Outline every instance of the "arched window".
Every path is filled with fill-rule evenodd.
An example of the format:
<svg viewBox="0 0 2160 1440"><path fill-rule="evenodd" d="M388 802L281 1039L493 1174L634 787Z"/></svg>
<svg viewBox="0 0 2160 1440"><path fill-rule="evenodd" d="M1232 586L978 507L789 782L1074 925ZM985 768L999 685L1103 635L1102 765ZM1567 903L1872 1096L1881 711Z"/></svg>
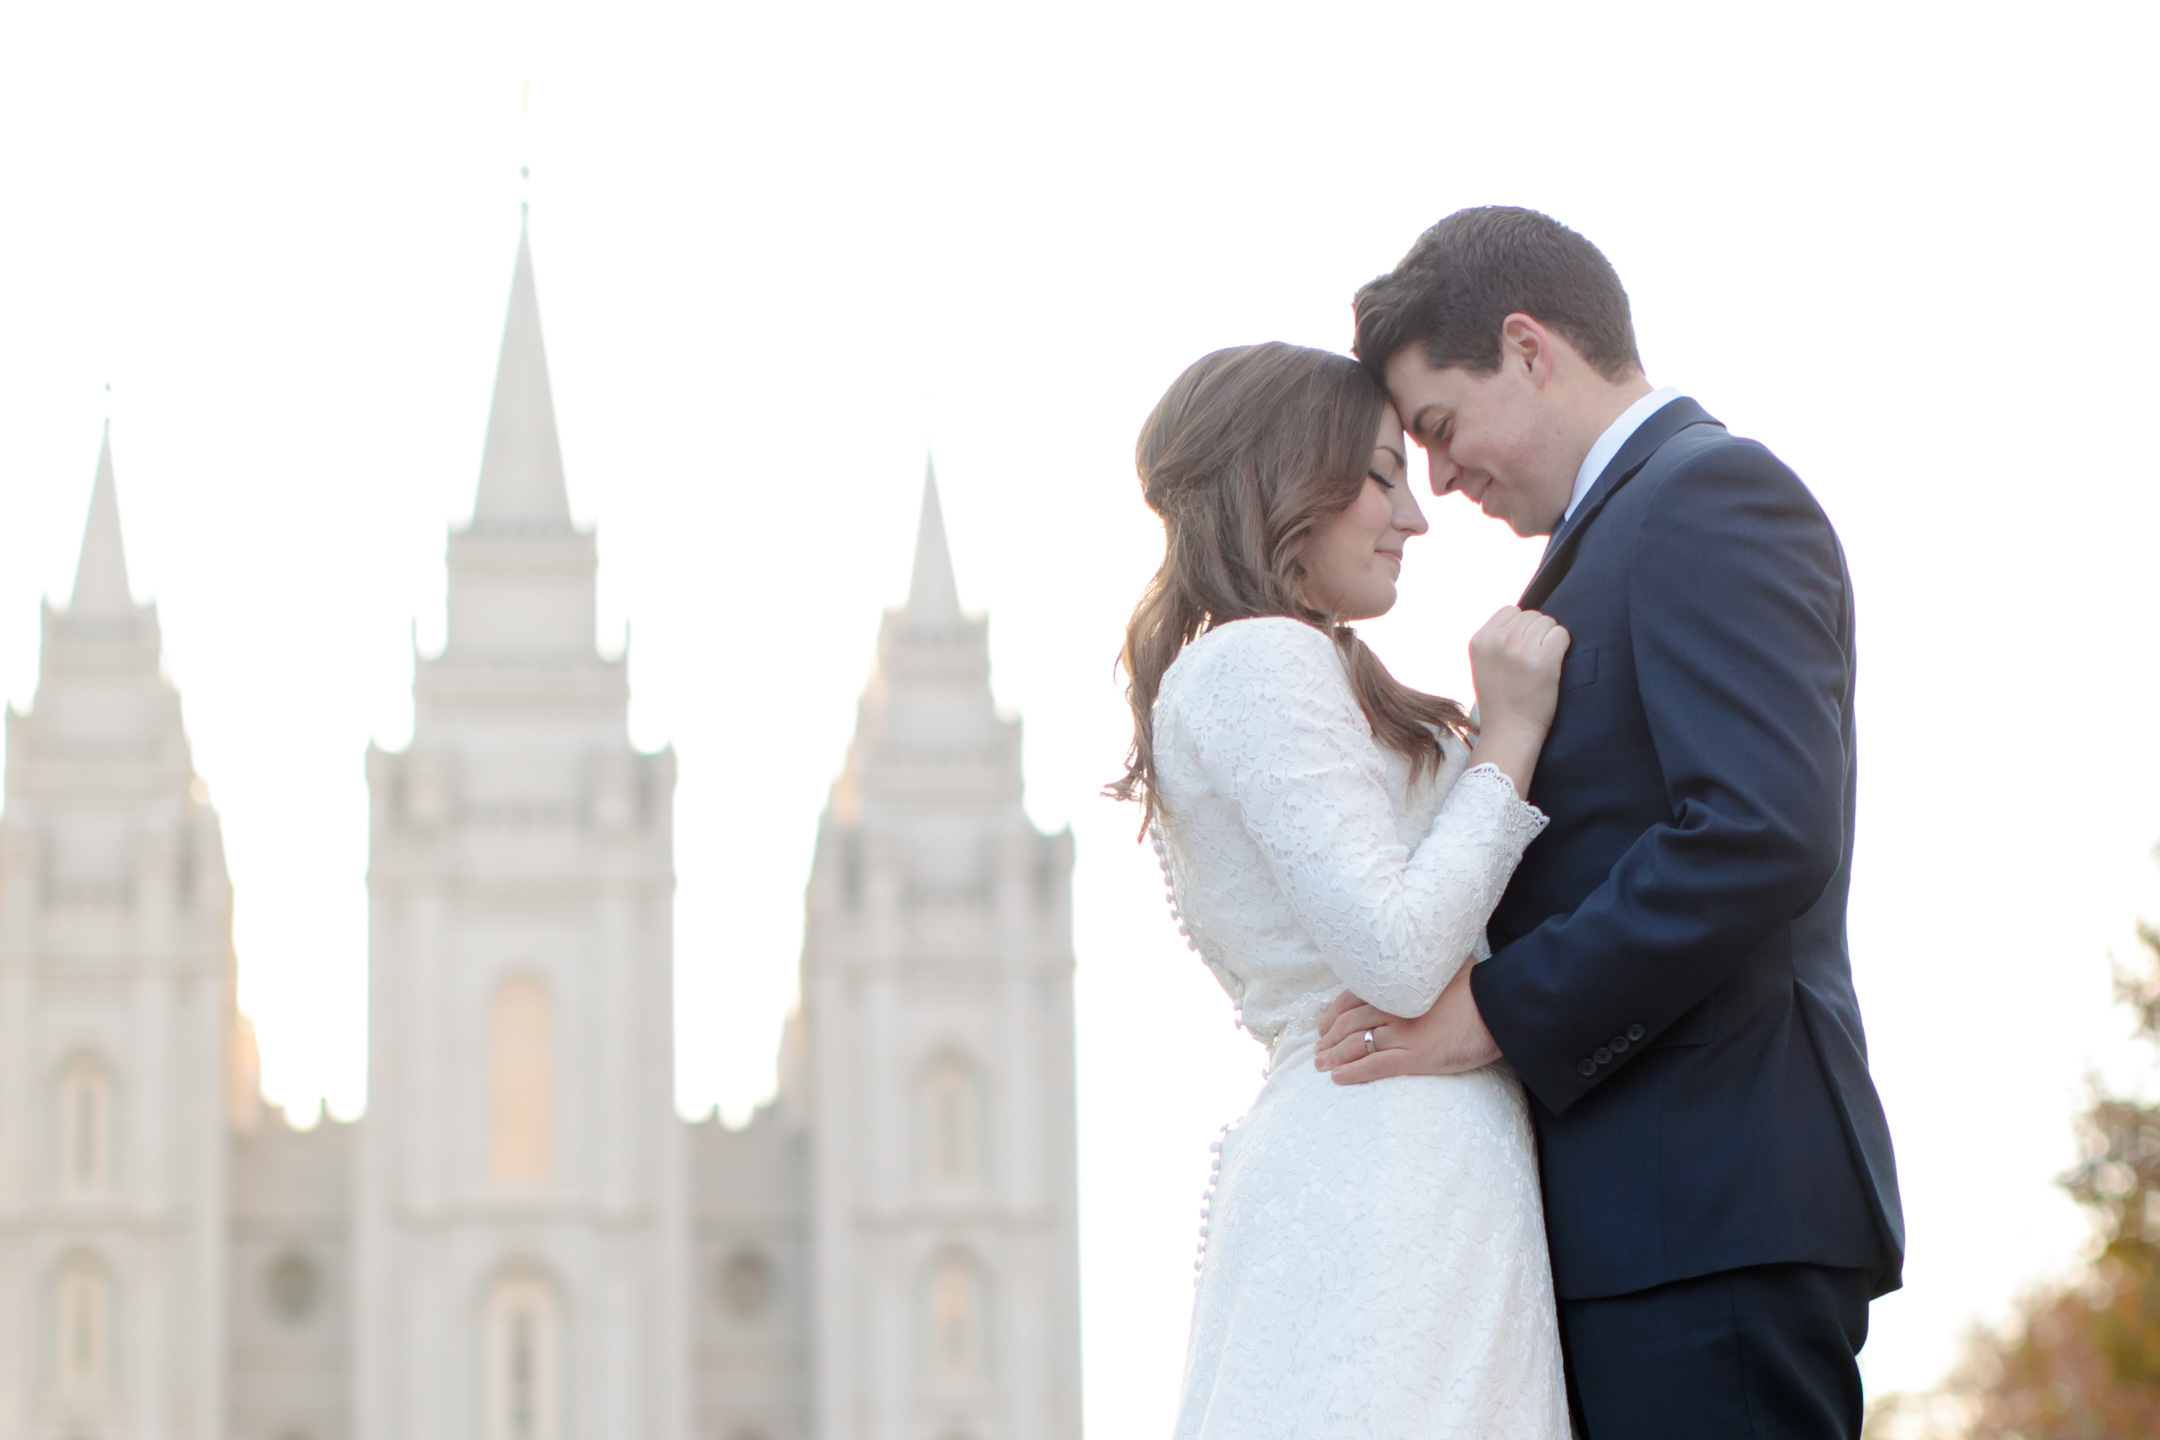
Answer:
<svg viewBox="0 0 2160 1440"><path fill-rule="evenodd" d="M983 1108L980 1083L974 1068L958 1055L944 1055L932 1062L924 1077L921 1094L922 1173L929 1186L938 1189L969 1189L981 1184L983 1168Z"/></svg>
<svg viewBox="0 0 2160 1440"><path fill-rule="evenodd" d="M560 1440L560 1315L554 1291L545 1282L530 1277L500 1280L490 1293L485 1320L487 1440Z"/></svg>
<svg viewBox="0 0 2160 1440"><path fill-rule="evenodd" d="M286 1326L302 1326L316 1311L323 1292L323 1276L320 1268L308 1254L296 1249L288 1249L277 1255L264 1272L264 1292L270 1309Z"/></svg>
<svg viewBox="0 0 2160 1440"><path fill-rule="evenodd" d="M492 1136L490 1174L496 1182L529 1185L547 1180L552 1172L552 1015L548 992L538 980L523 975L503 981L495 996L492 1020Z"/></svg>
<svg viewBox="0 0 2160 1440"><path fill-rule="evenodd" d="M96 1193L110 1188L113 1176L113 1086L107 1069L95 1059L82 1056L69 1064L60 1082L58 1123L60 1172L63 1188L76 1193Z"/></svg>
<svg viewBox="0 0 2160 1440"><path fill-rule="evenodd" d="M54 1331L57 1380L60 1390L73 1394L98 1393L108 1389L111 1377L112 1301L110 1282L102 1266L87 1256L70 1259L59 1273L54 1298Z"/></svg>
<svg viewBox="0 0 2160 1440"><path fill-rule="evenodd" d="M723 1262L719 1272L719 1288L721 1297L728 1310L743 1321L755 1320L765 1310L773 1297L774 1277L772 1262L759 1250L744 1248L736 1251Z"/></svg>
<svg viewBox="0 0 2160 1440"><path fill-rule="evenodd" d="M931 1380L941 1386L969 1385L980 1381L987 1372L987 1292L980 1266L966 1254L953 1250L938 1257L931 1266L928 1289L928 1357Z"/></svg>

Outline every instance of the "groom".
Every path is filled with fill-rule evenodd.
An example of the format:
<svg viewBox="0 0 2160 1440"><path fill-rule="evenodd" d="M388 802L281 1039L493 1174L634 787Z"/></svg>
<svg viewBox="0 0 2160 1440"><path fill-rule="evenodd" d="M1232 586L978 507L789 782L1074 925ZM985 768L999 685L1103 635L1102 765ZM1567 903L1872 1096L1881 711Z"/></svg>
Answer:
<svg viewBox="0 0 2160 1440"><path fill-rule="evenodd" d="M1853 599L1837 536L1806 487L1761 444L1732 437L1696 402L1644 378L1625 292L1605 257L1581 236L1537 212L1496 206L1451 214L1356 297L1357 351L1427 453L1434 492L1458 491L1519 534L1553 537L1521 604L1551 614L1572 632L1556 717L1528 798L1551 817L1491 920L1492 959L1465 972L1425 1018L1403 1023L1342 996L1324 1020L1323 1060L1345 1084L1400 1074L1455 1074L1505 1058L1528 1091L1540 1149L1550 1250L1575 1423L1592 1440L1858 1437L1863 1415L1857 1361L1871 1298L1898 1287L1904 1233L1889 1133L1870 1075L1845 942L1855 791Z"/></svg>

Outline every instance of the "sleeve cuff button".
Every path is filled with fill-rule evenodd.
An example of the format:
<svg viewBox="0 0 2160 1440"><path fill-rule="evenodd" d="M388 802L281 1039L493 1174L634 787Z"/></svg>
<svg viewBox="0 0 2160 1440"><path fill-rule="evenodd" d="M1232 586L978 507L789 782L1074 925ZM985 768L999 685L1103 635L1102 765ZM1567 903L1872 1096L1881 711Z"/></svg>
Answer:
<svg viewBox="0 0 2160 1440"><path fill-rule="evenodd" d="M1631 1042L1640 1042L1646 1034L1645 1028L1639 1024L1627 1026L1626 1035Z"/></svg>
<svg viewBox="0 0 2160 1440"><path fill-rule="evenodd" d="M1583 1058L1576 1067L1578 1074L1586 1078L1594 1077L1599 1069L1595 1060L1588 1058Z"/></svg>

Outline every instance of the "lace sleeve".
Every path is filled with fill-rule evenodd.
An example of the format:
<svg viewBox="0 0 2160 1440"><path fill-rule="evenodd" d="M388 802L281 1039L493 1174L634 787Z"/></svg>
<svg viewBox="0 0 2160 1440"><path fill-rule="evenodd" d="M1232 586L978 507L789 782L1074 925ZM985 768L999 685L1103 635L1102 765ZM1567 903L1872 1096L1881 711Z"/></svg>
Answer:
<svg viewBox="0 0 2160 1440"><path fill-rule="evenodd" d="M1215 787L1232 799L1301 926L1345 986L1382 1011L1407 1017L1424 1014L1468 958L1526 845L1545 825L1545 817L1518 797L1511 781L1490 765L1470 768L1444 800L1429 836L1413 850L1399 839L1381 756L1326 636L1293 620L1240 621L1238 643L1223 645L1185 719L1202 767Z"/></svg>

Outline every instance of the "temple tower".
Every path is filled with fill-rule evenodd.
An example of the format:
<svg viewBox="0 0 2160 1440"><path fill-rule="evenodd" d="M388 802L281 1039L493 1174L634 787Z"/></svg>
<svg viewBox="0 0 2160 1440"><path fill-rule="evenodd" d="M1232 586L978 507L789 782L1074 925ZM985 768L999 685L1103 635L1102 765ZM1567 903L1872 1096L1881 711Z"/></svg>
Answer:
<svg viewBox="0 0 2160 1440"><path fill-rule="evenodd" d="M1080 1411L1069 833L1038 834L1023 809L1020 723L997 714L990 687L986 619L961 612L933 475L926 478L910 594L881 624L876 670L860 702L857 731L822 822L808 892L802 979L809 1135L816 1360L812 1404L821 1440L1078 1440Z"/></svg>
<svg viewBox="0 0 2160 1440"><path fill-rule="evenodd" d="M0 811L0 1339L0 1440L224 1440L227 1107L253 1104L252 1046L234 1012L231 895L217 818L194 771L177 693L161 673L161 633L155 606L135 603L127 577L108 432L98 465L73 593L66 607L44 606L39 682L29 714L8 713L4 811Z"/></svg>
<svg viewBox="0 0 2160 1440"><path fill-rule="evenodd" d="M443 653L416 660L414 736L402 753L371 749L369 1110L357 1134L355 1434L365 1440L684 1440L689 1412L687 1129L674 1112L672 1035L673 753L640 754L628 743L626 662L595 650L595 538L571 521L527 240L521 236L472 521L449 538L448 627Z"/></svg>

